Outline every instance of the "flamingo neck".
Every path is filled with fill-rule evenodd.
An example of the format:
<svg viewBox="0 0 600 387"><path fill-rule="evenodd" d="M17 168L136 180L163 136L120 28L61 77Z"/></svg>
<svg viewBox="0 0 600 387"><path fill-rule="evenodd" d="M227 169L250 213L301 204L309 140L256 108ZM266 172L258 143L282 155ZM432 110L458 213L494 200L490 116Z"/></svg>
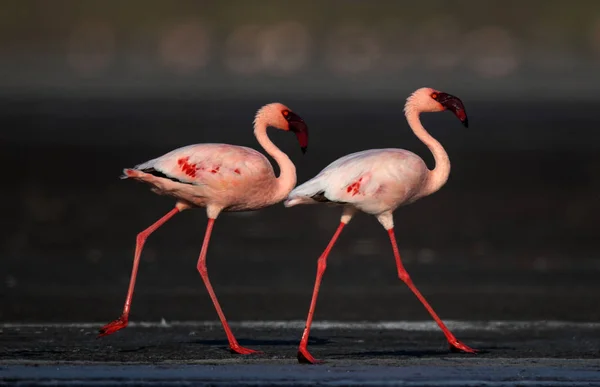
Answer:
<svg viewBox="0 0 600 387"><path fill-rule="evenodd" d="M286 198L296 184L296 169L294 165L287 155L278 148L269 138L267 134L267 123L260 119L255 122L254 134L264 151L272 157L278 165L280 172L279 177L276 178L275 191L273 197L273 203L276 203Z"/></svg>
<svg viewBox="0 0 600 387"><path fill-rule="evenodd" d="M428 177L422 195L423 196L429 195L437 191L447 182L450 171L450 162L449 157L442 145L437 140L431 136L423 126L419 117L421 112L416 109L407 109L406 116L408 122L415 135L425 144L432 153L434 157L435 163L434 169L429 171Z"/></svg>

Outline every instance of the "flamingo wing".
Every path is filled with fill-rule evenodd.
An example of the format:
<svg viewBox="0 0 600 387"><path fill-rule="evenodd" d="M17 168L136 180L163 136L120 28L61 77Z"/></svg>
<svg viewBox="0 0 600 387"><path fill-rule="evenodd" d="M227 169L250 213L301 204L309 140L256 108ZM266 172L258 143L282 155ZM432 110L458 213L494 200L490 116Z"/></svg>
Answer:
<svg viewBox="0 0 600 387"><path fill-rule="evenodd" d="M182 183L201 185L210 185L214 183L252 177L270 173L274 174L271 165L264 155L254 149L226 144L197 144L176 149L160 157L138 165L134 169L161 177L166 178Z"/></svg>
<svg viewBox="0 0 600 387"><path fill-rule="evenodd" d="M357 204L384 191L389 182L400 181L414 170L421 170L426 167L423 161L414 153L400 149L375 149L354 153L343 157L333 162L312 179L297 187L291 192L284 204L289 207L298 204L320 202L327 202Z"/></svg>

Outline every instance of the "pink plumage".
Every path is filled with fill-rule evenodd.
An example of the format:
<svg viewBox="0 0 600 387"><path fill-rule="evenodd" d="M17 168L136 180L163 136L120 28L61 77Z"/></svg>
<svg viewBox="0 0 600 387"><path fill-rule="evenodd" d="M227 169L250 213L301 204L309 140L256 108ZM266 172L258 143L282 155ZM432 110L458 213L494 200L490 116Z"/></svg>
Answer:
<svg viewBox="0 0 600 387"><path fill-rule="evenodd" d="M388 232L395 257L399 276L419 299L443 331L452 349L471 353L475 351L457 340L414 285L401 260L394 234L393 211L400 206L411 203L440 189L447 181L450 170L449 158L442 145L427 132L420 122L419 115L424 112L452 111L464 125L468 126L467 116L462 102L457 97L429 88L420 88L407 99L405 106L405 114L410 127L418 138L428 146L434 157L436 165L433 170L429 170L423 160L412 152L401 149L380 149L368 150L348 155L333 162L312 179L297 187L291 192L285 202L287 207L303 204L328 203L344 206L340 224L333 237L318 261L318 271L306 325L300 344L298 355L299 361L313 363L317 362L307 349L308 338L321 281L326 265L327 257L345 225L349 222L357 210L374 215Z"/></svg>
<svg viewBox="0 0 600 387"><path fill-rule="evenodd" d="M256 210L279 202L284 199L283 194L293 188L291 175L285 175L288 185L281 186L268 159L262 153L250 148L226 144L198 144L180 148L130 169L124 169L125 177L140 180L153 186L153 191L159 194L172 196L181 201L196 207L218 207L225 211L235 211Z"/></svg>
<svg viewBox="0 0 600 387"><path fill-rule="evenodd" d="M138 165L132 169L125 169L122 178L131 178L149 184L156 194L172 196L177 200L175 208L137 236L134 260L130 283L122 315L116 320L100 328L100 336L108 335L126 327L128 323L131 303L142 249L147 237L173 216L183 210L198 207L205 207L209 219L197 267L211 298L222 323L232 351L241 354L248 354L257 352L240 346L231 331L210 283L206 266L206 255L211 233L215 220L222 211L242 211L257 210L277 203L285 199L296 183L296 168L287 155L277 148L269 139L266 132L268 126L295 133L304 153L308 142L308 130L304 121L287 107L279 103L264 105L257 113L254 122L254 133L260 145L278 164L281 173L277 178L271 164L264 155L250 148L226 144L202 144L186 146L172 151L162 156Z"/></svg>
<svg viewBox="0 0 600 387"><path fill-rule="evenodd" d="M379 214L389 210L393 210L397 204L416 200L419 193L419 189L426 180L427 167L423 160L412 152L400 149L377 149L354 153L338 159L323 170L314 178L299 186L291 192L284 204L289 207L299 204L310 204L315 202L324 201L349 204L362 211L373 214Z"/></svg>

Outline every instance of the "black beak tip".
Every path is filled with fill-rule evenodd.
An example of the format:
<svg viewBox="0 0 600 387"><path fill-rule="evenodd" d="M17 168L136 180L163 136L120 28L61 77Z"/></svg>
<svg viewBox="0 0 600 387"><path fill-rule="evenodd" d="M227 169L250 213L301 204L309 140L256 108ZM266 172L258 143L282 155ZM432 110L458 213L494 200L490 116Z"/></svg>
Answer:
<svg viewBox="0 0 600 387"><path fill-rule="evenodd" d="M305 146L300 148L302 149L301 150L303 154L305 154L307 150L307 147Z"/></svg>
<svg viewBox="0 0 600 387"><path fill-rule="evenodd" d="M465 127L468 128L468 120L466 117L462 122Z"/></svg>

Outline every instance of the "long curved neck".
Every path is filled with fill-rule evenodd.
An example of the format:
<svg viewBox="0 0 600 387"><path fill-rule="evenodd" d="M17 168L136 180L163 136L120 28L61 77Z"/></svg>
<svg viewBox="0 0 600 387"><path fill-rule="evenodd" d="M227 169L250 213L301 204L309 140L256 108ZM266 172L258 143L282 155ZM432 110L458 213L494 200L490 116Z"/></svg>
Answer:
<svg viewBox="0 0 600 387"><path fill-rule="evenodd" d="M278 148L269 138L267 134L267 124L261 120L257 120L255 123L254 133L259 143L265 151L267 153L275 160L279 167L280 171L279 177L276 179L275 190L273 198L275 203L285 199L287 196L296 185L296 169L294 165L287 155Z"/></svg>
<svg viewBox="0 0 600 387"><path fill-rule="evenodd" d="M408 109L406 112L406 117L409 125L415 134L428 148L432 153L434 157L435 163L434 169L429 171L427 182L423 192L422 193L424 197L437 191L447 182L450 171L450 162L449 157L442 145L437 140L431 136L423 126L419 118L420 112L415 109Z"/></svg>

